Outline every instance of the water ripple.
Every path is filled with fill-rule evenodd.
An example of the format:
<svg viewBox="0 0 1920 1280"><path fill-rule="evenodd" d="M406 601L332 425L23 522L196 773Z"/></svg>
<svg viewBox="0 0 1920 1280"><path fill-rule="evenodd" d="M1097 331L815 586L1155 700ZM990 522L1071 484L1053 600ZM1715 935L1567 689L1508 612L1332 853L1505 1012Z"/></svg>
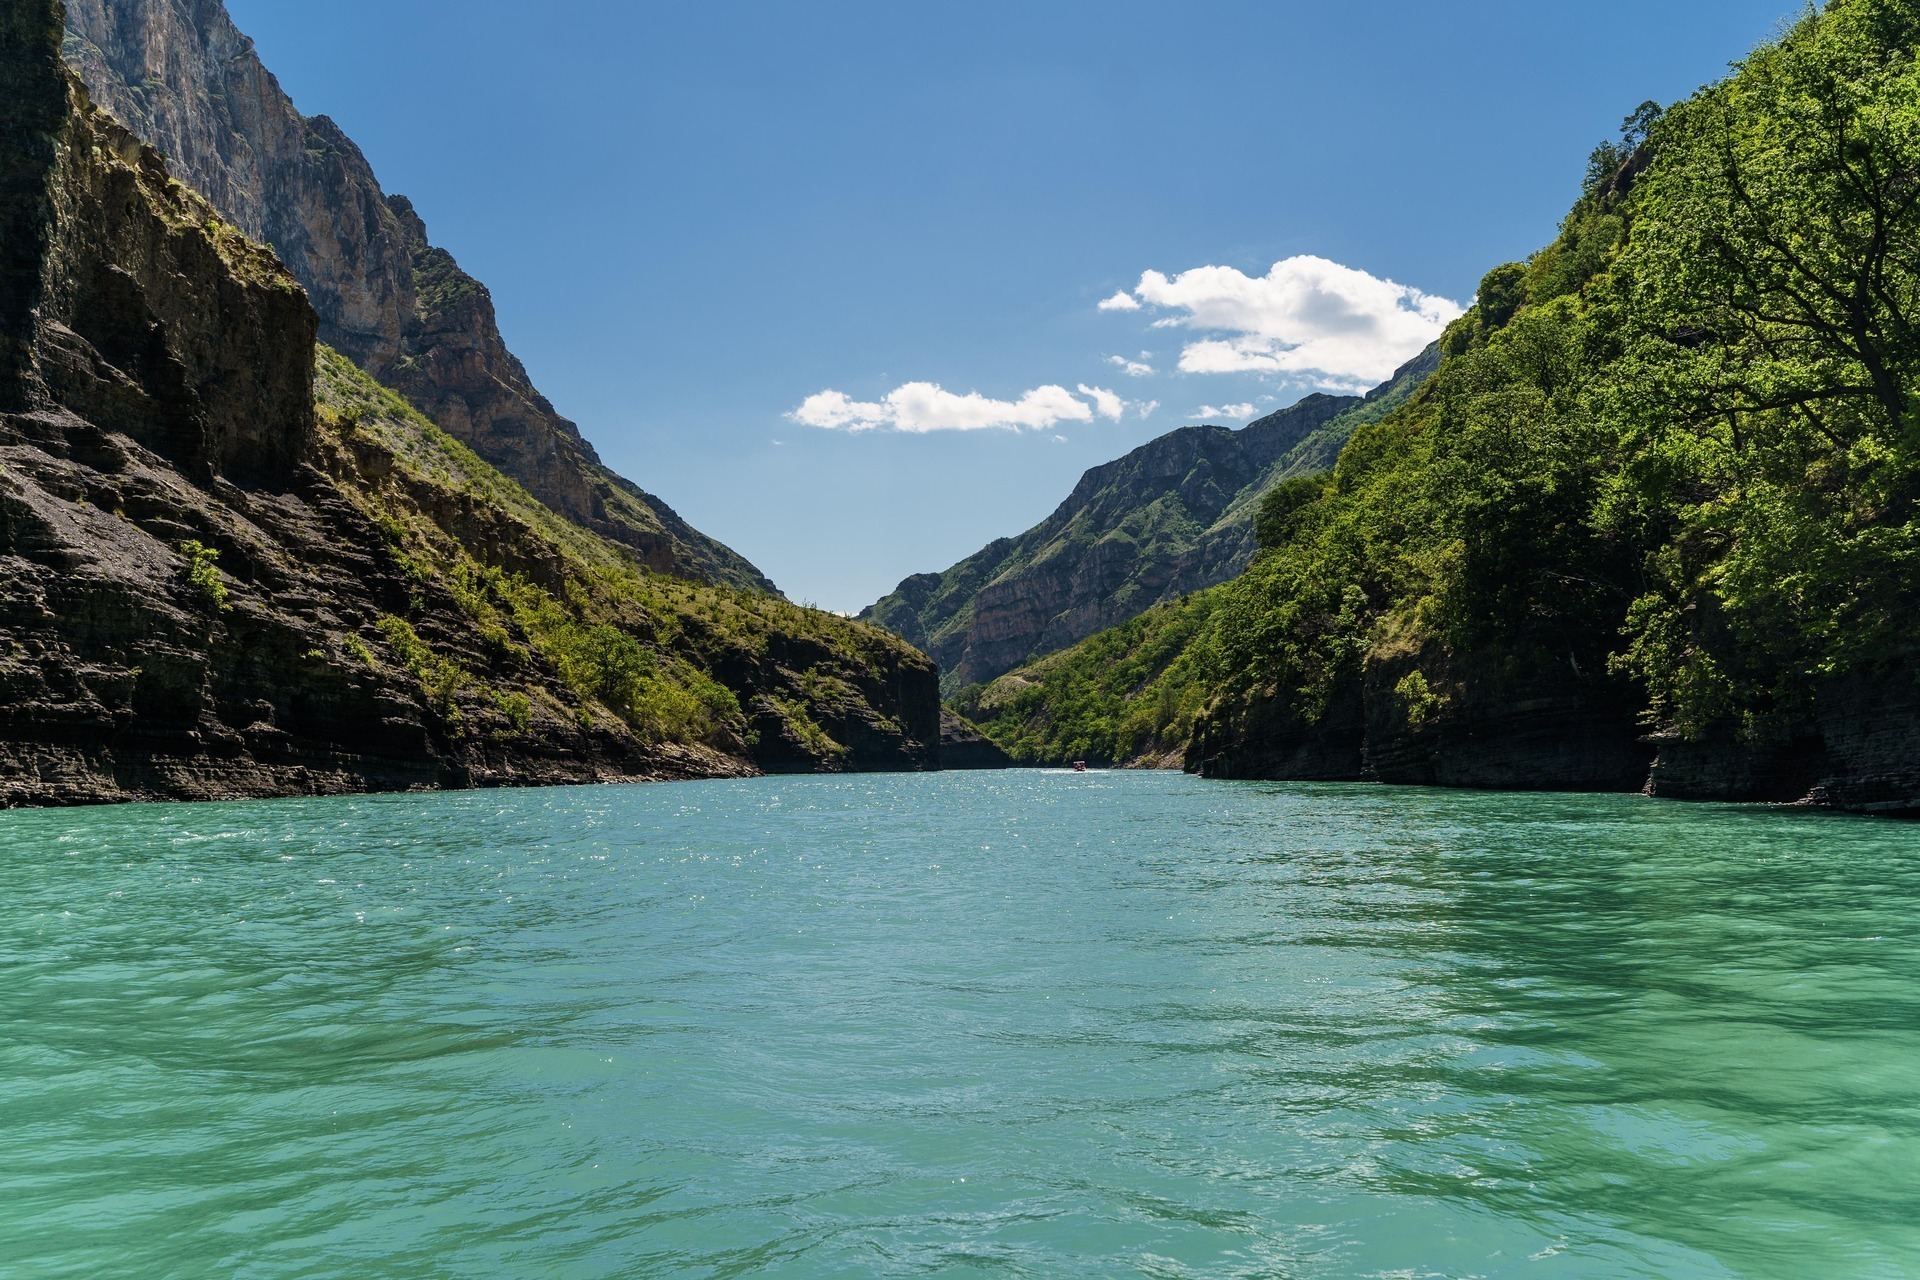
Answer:
<svg viewBox="0 0 1920 1280"><path fill-rule="evenodd" d="M1920 828L1747 809L1677 807L1627 798L1476 796L1364 788L1205 784L1185 777L1014 773L979 777L851 778L0 815L0 1276L276 1280L510 1277L1209 1277L1893 1277L1920 1271Z"/></svg>

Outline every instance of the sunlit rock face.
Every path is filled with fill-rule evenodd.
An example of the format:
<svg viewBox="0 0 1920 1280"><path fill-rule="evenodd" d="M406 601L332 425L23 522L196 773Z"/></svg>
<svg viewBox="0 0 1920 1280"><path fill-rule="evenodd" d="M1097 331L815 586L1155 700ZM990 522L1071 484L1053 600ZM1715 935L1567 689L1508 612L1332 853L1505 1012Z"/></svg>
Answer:
<svg viewBox="0 0 1920 1280"><path fill-rule="evenodd" d="M358 147L329 118L302 116L217 0L71 0L63 54L101 105L164 156L171 171L248 236L274 249L310 296L324 341L344 353L559 513L622 543L659 571L760 590L772 585L740 555L693 529L665 504L604 467L581 433L540 394L501 337L489 291L431 243L423 220L405 197L387 196Z"/></svg>

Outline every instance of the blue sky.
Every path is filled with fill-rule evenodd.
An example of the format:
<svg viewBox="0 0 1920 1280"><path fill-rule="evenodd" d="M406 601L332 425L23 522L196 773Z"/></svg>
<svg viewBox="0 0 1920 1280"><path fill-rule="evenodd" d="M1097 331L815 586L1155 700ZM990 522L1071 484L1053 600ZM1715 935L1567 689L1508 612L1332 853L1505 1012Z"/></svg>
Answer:
<svg viewBox="0 0 1920 1280"><path fill-rule="evenodd" d="M1318 386L1353 386L1471 297L1484 271L1545 244L1576 193L1586 154L1644 99L1674 100L1712 79L1796 10L1790 0L1629 0L1507 3L975 0L967 4L640 2L599 0L229 0L229 9L305 112L332 115L363 146L388 190L413 196L436 239L494 291L505 333L541 387L616 467L758 563L794 598L854 611L911 573L939 569L1046 516L1087 468L1192 420L1240 423Z"/></svg>

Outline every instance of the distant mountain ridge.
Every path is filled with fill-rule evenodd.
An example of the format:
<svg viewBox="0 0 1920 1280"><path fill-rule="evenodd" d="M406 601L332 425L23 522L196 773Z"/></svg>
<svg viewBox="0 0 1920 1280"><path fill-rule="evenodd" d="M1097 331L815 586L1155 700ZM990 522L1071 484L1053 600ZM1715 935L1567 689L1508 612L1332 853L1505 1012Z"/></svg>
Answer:
<svg viewBox="0 0 1920 1280"><path fill-rule="evenodd" d="M578 429L538 391L501 336L489 291L429 240L425 225L409 200L386 195L362 152L331 119L301 115L218 0L69 0L64 55L99 104L166 157L171 171L249 237L272 247L307 292L320 318L322 338L558 513L629 548L651 569L748 589L774 591L773 584L739 554L692 528L666 504L605 467Z"/></svg>
<svg viewBox="0 0 1920 1280"><path fill-rule="evenodd" d="M859 615L913 643L939 661L947 693L992 680L1022 665L1141 615L1156 605L1232 580L1250 563L1257 548L1253 522L1260 496L1289 476L1328 469L1356 426L1384 415L1411 395L1439 365L1438 348L1430 348L1365 397L1316 394L1238 430L1208 425L1178 429L1085 474L1068 499L1046 521L1017 537L997 541L943 573L915 575Z"/></svg>

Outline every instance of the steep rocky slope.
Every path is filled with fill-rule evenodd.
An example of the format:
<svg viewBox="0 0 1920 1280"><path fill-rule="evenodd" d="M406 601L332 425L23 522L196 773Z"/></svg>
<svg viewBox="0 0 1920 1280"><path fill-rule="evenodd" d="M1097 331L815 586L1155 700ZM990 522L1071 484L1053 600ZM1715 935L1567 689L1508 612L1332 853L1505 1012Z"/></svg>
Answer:
<svg viewBox="0 0 1920 1280"><path fill-rule="evenodd" d="M1430 375L1439 357L1429 350L1365 398L1315 395L1237 431L1215 426L1190 426L1156 439L1114 462L1088 471L1067 500L1046 521L1016 538L1000 540L943 573L914 576L860 615L899 634L937 659L949 693L994 679L1026 663L1142 614L1158 604L1225 582L1243 570L1256 552L1253 517L1260 496L1289 475L1327 468L1354 427L1393 408Z"/></svg>
<svg viewBox="0 0 1920 1280"><path fill-rule="evenodd" d="M726 775L781 770L924 768L936 765L941 716L933 665L887 633L750 592L655 575L622 546L566 522L342 357L314 343L318 322L300 287L279 263L169 176L160 156L92 106L60 61L61 17L56 0L0 0L0 804L273 795L379 789Z"/></svg>
<svg viewBox="0 0 1920 1280"><path fill-rule="evenodd" d="M70 0L65 55L103 107L163 154L176 176L203 195L225 219L276 251L308 293L319 316L322 337L556 511L633 549L653 569L746 588L772 590L770 582L739 555L690 527L665 504L604 467L581 433L538 392L501 337L489 292L428 239L425 224L409 200L386 196L360 149L328 118L301 116L217 0Z"/></svg>

